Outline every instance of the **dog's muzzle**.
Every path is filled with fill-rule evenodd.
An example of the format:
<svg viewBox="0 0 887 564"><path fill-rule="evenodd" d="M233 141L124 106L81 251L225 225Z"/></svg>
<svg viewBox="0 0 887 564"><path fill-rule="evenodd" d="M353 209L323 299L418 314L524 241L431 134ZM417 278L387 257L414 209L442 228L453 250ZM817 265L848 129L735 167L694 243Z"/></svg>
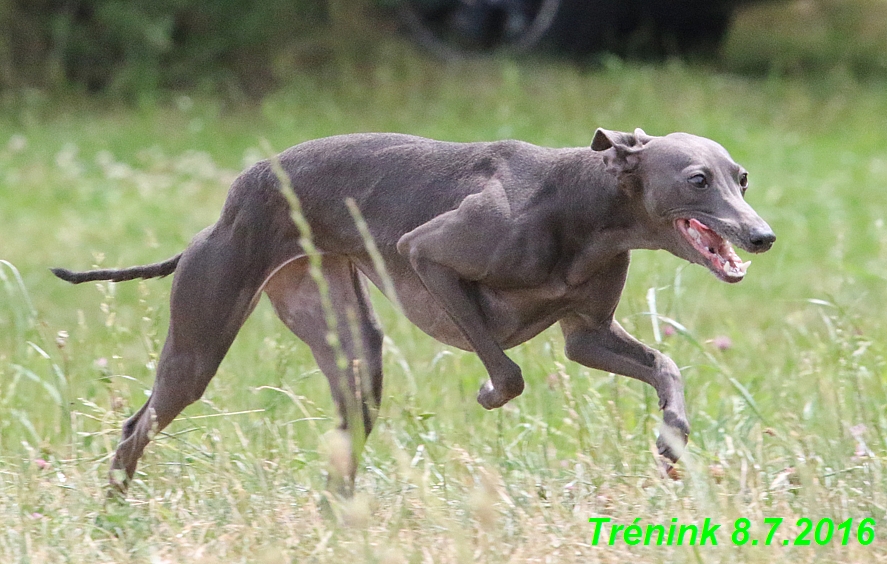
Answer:
<svg viewBox="0 0 887 564"><path fill-rule="evenodd" d="M751 261L743 262L734 250L730 242L712 229L696 219L679 218L674 222L677 229L690 244L701 256L712 272L723 281L731 283L739 282L744 278ZM772 245L772 240L767 244L767 237L761 236L761 247ZM775 236L771 232L772 239L775 240Z"/></svg>

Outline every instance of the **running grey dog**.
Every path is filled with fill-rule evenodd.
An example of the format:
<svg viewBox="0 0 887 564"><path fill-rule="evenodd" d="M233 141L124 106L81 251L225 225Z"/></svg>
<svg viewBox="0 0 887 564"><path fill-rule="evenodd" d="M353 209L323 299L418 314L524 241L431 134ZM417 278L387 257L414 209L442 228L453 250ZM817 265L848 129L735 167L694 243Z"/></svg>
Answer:
<svg viewBox="0 0 887 564"><path fill-rule="evenodd" d="M70 282L160 277L173 273L169 333L160 357L151 399L126 422L112 465L111 486L125 489L151 436L168 425L185 407L201 397L243 323L265 291L282 321L309 347L328 381L341 417L341 434L360 433L360 445L373 428L382 396L382 334L367 293L366 278L385 291L384 279L345 202L351 198L363 216L405 315L427 334L449 345L477 353L489 374L476 399L485 409L496 409L523 392L522 370L502 351L524 342L558 322L565 336L567 357L586 366L635 378L654 386L664 415L657 444L666 468L681 455L689 435L681 375L674 361L632 338L614 318L633 249L664 249L683 259L706 266L723 282L742 281L749 263L740 261L730 242L751 253L766 252L776 239L772 230L744 200L748 175L717 142L681 132L661 137L597 129L590 148L548 149L517 141L458 144L398 134L351 134L306 142L281 153L278 161L299 201L318 252L334 315L328 318L289 206L273 161L256 163L233 183L218 222L198 234L184 252L162 263L125 269L82 272L54 269L55 275ZM347 493L353 484L359 448L353 448L339 485ZM338 348L327 338L329 326L337 327Z"/></svg>

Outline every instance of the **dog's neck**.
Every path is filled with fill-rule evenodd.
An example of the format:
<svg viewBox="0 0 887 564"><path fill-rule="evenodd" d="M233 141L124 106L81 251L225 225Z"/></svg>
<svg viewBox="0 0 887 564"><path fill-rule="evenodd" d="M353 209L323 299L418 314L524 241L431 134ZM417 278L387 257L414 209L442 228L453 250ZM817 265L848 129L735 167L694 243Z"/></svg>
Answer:
<svg viewBox="0 0 887 564"><path fill-rule="evenodd" d="M567 276L567 283L571 285L581 284L592 274L595 268L608 263L612 259L636 249L660 249L658 241L643 203L641 191L629 183L622 184L611 174L606 171L601 156L590 150L572 150L564 153L552 170L547 180L556 186L559 212L558 222L562 231L565 251L574 255Z"/></svg>
<svg viewBox="0 0 887 564"><path fill-rule="evenodd" d="M615 254L637 249L657 249L653 232L654 227L643 202L643 188L629 177L621 182L614 176L606 171L602 160L598 153L588 150L581 154L567 153L549 174L549 182L557 186L558 207L561 211L560 223L567 227L575 245L583 247L597 239L612 239L610 246Z"/></svg>

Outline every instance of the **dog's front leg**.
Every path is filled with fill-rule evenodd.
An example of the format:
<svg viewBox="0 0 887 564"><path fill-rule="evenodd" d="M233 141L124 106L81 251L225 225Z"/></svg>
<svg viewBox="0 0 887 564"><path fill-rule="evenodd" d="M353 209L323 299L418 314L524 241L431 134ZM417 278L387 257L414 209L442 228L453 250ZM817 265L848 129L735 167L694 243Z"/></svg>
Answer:
<svg viewBox="0 0 887 564"><path fill-rule="evenodd" d="M629 334L612 318L601 325L593 326L582 315L573 315L560 321L565 338L565 351L568 358L586 366L634 378L651 385L657 391L660 407L663 411L663 419L657 444L659 453L671 462L675 462L682 455L688 439L689 427L685 407L682 378L676 364L667 356L639 342Z"/></svg>
<svg viewBox="0 0 887 564"><path fill-rule="evenodd" d="M489 332L481 310L469 290L469 283L461 279L455 270L422 257L417 252L410 256L412 266L428 290L438 301L461 331L486 368L491 379L480 388L477 398L478 402L486 409L493 409L501 406L522 393L524 385L520 367L506 356L501 347Z"/></svg>
<svg viewBox="0 0 887 564"><path fill-rule="evenodd" d="M498 238L495 227L503 227L505 214L490 213L491 209L507 207L501 188L496 182L489 190L468 197L458 209L439 216L408 233L399 240L397 247L399 253L407 258L426 289L445 311L483 363L490 377L478 392L477 400L486 410L500 407L523 392L524 384L520 367L507 357L493 335L476 298L476 280L491 269L491 240Z"/></svg>

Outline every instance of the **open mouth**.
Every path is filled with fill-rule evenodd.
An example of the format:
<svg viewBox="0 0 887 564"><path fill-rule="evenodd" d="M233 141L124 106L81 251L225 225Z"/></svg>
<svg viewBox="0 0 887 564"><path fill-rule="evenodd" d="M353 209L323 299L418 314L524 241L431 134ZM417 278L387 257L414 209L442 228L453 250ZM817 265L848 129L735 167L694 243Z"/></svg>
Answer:
<svg viewBox="0 0 887 564"><path fill-rule="evenodd" d="M713 273L721 279L727 282L734 283L742 280L751 261L742 262L740 258L733 249L730 243L713 230L696 219L681 219L674 220L676 228L693 247L707 262Z"/></svg>

